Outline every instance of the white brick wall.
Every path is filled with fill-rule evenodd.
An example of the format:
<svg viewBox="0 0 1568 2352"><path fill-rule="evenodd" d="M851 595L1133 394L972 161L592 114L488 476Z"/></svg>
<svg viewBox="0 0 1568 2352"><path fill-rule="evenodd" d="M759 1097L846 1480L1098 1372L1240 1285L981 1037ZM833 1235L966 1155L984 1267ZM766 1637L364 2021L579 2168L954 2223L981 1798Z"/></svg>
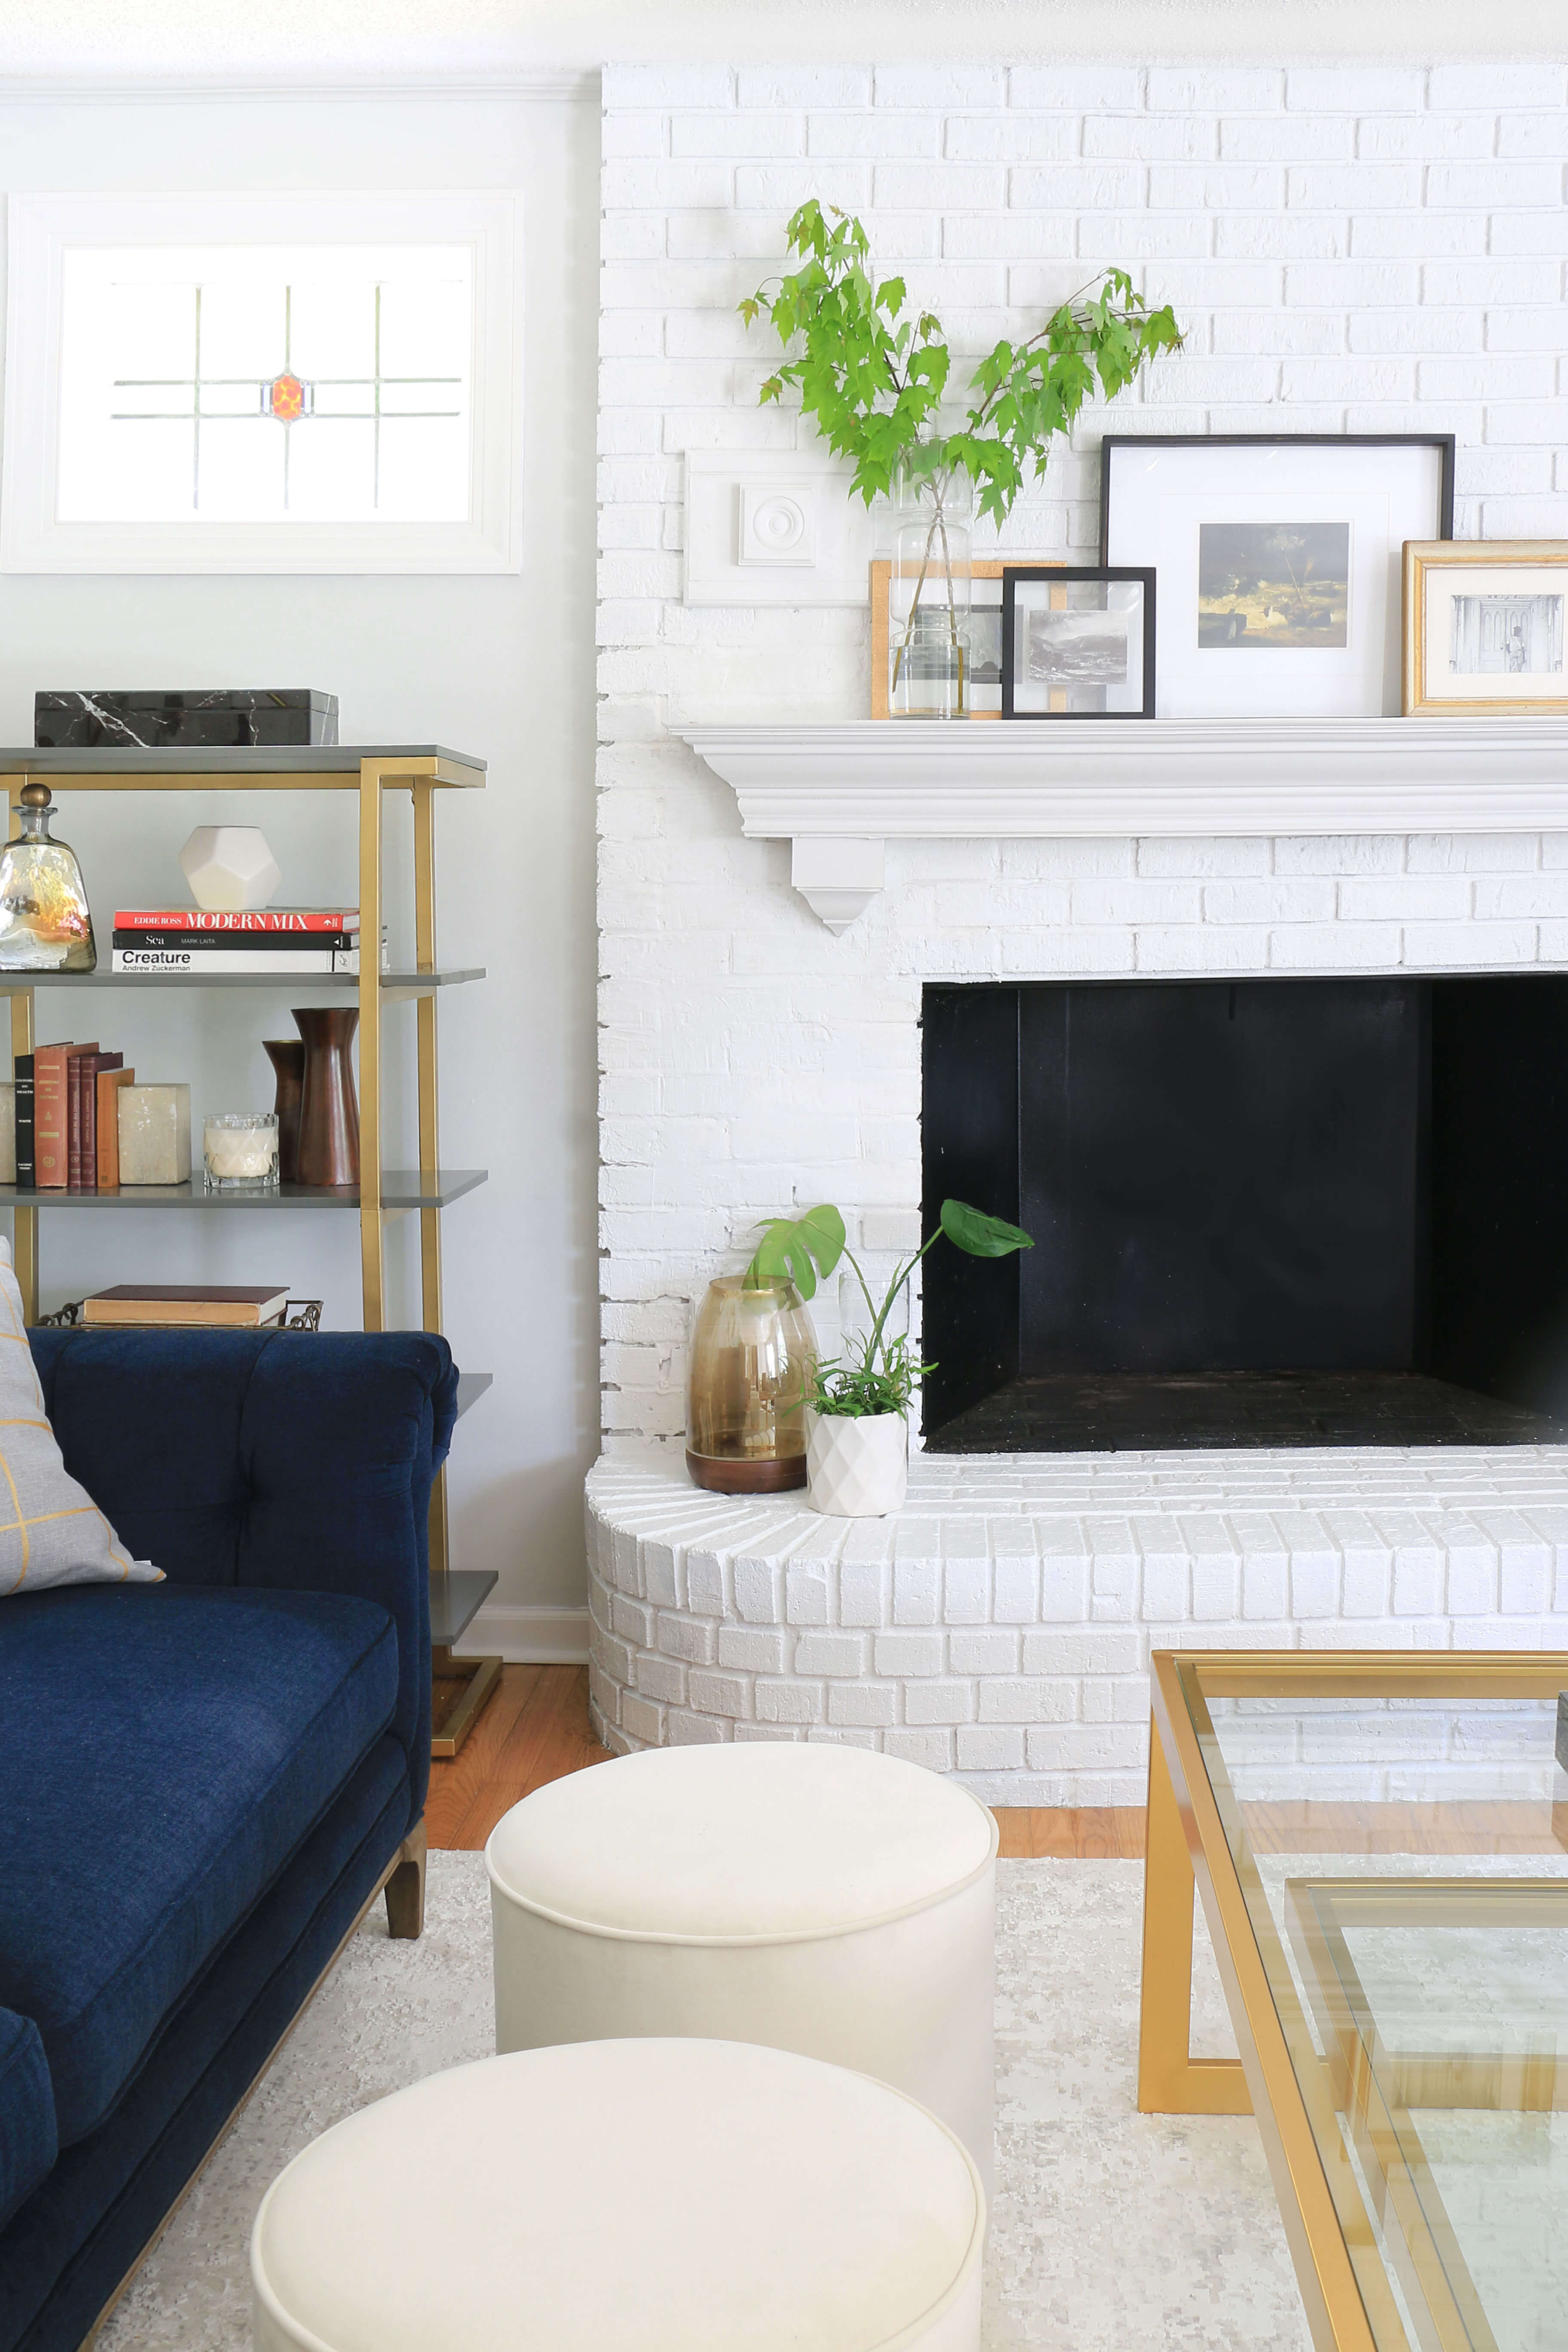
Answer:
<svg viewBox="0 0 1568 2352"><path fill-rule="evenodd" d="M603 1416L606 1446L650 1441L679 1455L689 1305L713 1273L742 1262L758 1217L811 1199L836 1199L879 1264L913 1231L918 1195L921 981L1136 973L1498 969L1568 964L1568 838L889 843L888 889L843 938L830 936L788 887L788 845L742 840L731 794L664 729L670 718L863 715L868 702L867 618L853 610L692 610L679 602L680 457L690 447L793 447L794 416L755 404L774 354L733 306L783 259L784 214L810 192L859 210L883 267L898 266L971 352L1023 327L1113 258L1180 312L1188 344L1115 410L1119 430L1451 430L1458 436L1458 533L1568 536L1568 359L1563 358L1568 58L1506 64L1235 66L622 67L605 74L600 665ZM1016 506L1005 543L1020 551L1095 550L1100 412ZM1250 1552L1243 1618L1267 1615L1280 1575ZM1192 1566L1194 1591L1236 1579L1226 1545ZM1320 1605L1323 1570L1298 1567L1291 1605L1305 1616ZM1362 1606L1355 1554L1342 1570L1345 1610ZM952 1727L900 1734L951 1746Z"/></svg>
<svg viewBox="0 0 1568 2352"><path fill-rule="evenodd" d="M1146 1770L1150 1648L1568 1649L1568 1447L957 1459L926 1455L913 1465L909 1507L894 1519L855 1522L817 1518L797 1496L746 1504L697 1493L677 1463L649 1455L601 1461L588 1488L591 1704L599 1735L612 1748L771 1737L856 1742L958 1774L989 1802L1092 1805L1141 1803ZM1382 1796L1431 1799L1459 1771L1470 1796L1543 1793L1475 1779L1484 1727L1405 1707L1375 1741ZM1280 1741L1253 1727L1245 1795L1342 1794L1348 1733L1330 1726Z"/></svg>

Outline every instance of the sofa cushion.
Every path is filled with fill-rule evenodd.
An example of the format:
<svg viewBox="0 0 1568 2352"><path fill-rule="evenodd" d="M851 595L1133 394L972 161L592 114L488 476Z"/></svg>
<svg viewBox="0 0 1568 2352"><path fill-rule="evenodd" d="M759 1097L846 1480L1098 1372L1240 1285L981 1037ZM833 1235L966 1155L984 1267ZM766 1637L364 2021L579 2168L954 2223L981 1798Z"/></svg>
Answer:
<svg viewBox="0 0 1568 2352"><path fill-rule="evenodd" d="M12 1264L10 1244L0 1235L0 1597L82 1582L160 1581L163 1572L149 1560L134 1559L90 1494L66 1469L60 1447L47 1415L41 1382L27 1342L22 1298Z"/></svg>
<svg viewBox="0 0 1568 2352"><path fill-rule="evenodd" d="M30 2020L0 2009L0 2230L20 2204L52 2169L57 2153L55 2112L47 2063L37 2027Z"/></svg>
<svg viewBox="0 0 1568 2352"><path fill-rule="evenodd" d="M37 2022L48 2063L62 2148L93 2128L111 2107L174 2008L293 1853L391 1720L398 1685L397 1639L390 1616L375 1603L339 1594L163 1586L80 1587L9 1601L0 1613L0 1720L26 1724L26 1736L0 1747L0 2001Z"/></svg>

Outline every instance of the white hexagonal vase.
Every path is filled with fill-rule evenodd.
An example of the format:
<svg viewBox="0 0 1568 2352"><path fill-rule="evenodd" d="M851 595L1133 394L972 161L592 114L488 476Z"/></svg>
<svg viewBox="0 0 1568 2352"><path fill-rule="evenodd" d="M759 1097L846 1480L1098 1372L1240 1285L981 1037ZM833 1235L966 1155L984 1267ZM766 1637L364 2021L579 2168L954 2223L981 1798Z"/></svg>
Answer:
<svg viewBox="0 0 1568 2352"><path fill-rule="evenodd" d="M900 1508L905 1499L908 1466L908 1433L906 1418L901 1413L868 1416L820 1415L808 1408L806 1414L808 1481L807 1499L812 1508L827 1515L851 1517L883 1516Z"/></svg>
<svg viewBox="0 0 1568 2352"><path fill-rule="evenodd" d="M193 831L180 853L180 866L197 907L207 911L233 912L257 910L269 905L281 882L281 872L260 830L252 826L201 826Z"/></svg>

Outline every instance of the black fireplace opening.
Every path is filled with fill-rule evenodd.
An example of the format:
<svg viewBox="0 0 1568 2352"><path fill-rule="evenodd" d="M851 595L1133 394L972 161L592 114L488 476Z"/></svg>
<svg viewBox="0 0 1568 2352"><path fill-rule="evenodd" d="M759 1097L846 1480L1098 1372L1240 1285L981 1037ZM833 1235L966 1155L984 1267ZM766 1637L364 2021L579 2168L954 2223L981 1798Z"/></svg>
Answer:
<svg viewBox="0 0 1568 2352"><path fill-rule="evenodd" d="M942 1244L924 1262L925 1444L934 1452L1114 1451L1126 1448L1534 1443L1568 1436L1568 974L1522 976L1270 979L927 986L923 1004L922 1215L928 1235L949 1195L1024 1225L1037 1246L1008 1260L975 1261Z"/></svg>

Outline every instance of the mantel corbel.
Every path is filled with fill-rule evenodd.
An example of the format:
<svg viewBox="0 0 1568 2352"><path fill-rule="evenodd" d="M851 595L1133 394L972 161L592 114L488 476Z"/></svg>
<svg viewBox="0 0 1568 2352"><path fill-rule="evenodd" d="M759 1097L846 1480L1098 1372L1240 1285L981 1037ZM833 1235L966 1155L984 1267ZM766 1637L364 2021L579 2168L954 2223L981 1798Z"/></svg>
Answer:
<svg viewBox="0 0 1568 2352"><path fill-rule="evenodd" d="M1239 836L1568 832L1568 718L1522 716L1419 719L1247 719L1015 722L720 723L680 729L683 740L734 790L746 836L791 840L793 883L828 928L842 932L883 887L889 839Z"/></svg>

